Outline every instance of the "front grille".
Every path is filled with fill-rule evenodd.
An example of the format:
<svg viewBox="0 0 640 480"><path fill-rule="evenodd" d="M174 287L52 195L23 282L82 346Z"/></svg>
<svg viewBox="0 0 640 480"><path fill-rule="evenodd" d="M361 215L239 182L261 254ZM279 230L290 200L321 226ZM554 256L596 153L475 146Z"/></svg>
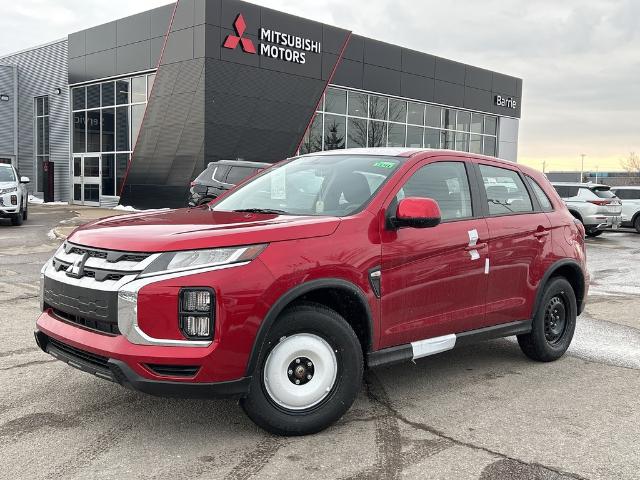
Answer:
<svg viewBox="0 0 640 480"><path fill-rule="evenodd" d="M179 377L194 377L197 373L200 367L196 366L165 365L150 364L145 365L152 371L157 374L162 376Z"/></svg>
<svg viewBox="0 0 640 480"><path fill-rule="evenodd" d="M69 314L54 308L52 311L54 315L61 319L84 327L93 330L113 335L120 335L120 332L117 323L112 323L110 322L92 319L76 315Z"/></svg>
<svg viewBox="0 0 640 480"><path fill-rule="evenodd" d="M87 254L91 257L105 259L107 258L107 252L98 250L89 249L73 246L66 252L69 254L76 254L81 256Z"/></svg>
<svg viewBox="0 0 640 480"><path fill-rule="evenodd" d="M64 353L97 367L109 369L108 358L79 349L58 341L53 338L49 337L47 342Z"/></svg>

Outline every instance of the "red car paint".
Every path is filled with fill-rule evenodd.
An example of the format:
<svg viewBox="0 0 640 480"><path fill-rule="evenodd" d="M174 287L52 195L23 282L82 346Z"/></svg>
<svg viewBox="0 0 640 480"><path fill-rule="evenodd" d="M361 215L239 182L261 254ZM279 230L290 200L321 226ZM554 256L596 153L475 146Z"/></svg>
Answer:
<svg viewBox="0 0 640 480"><path fill-rule="evenodd" d="M369 307L372 327L371 352L428 338L532 318L535 301L546 273L559 261L570 260L577 264L586 278L583 233L543 174L524 166L485 157L448 151L409 151L400 155L406 159L361 212L346 217L298 216L252 213L214 212L205 207L128 215L100 220L77 229L67 240L76 245L100 249L136 252L162 252L257 244L269 244L256 259L244 266L178 277L143 286L138 295L137 319L139 328L153 338L184 340L177 321L179 290L188 286L211 287L215 292L215 329L212 343L206 348L131 344L123 335L108 335L65 322L47 308L37 320L37 329L45 335L83 351L124 362L137 374L145 379L189 383L233 381L250 374L250 357L257 347L258 331L271 310L296 287L321 279L337 279L358 288ZM553 205L553 211L476 218L447 222L430 229L388 229L386 213L406 178L425 164L445 160L499 166L533 178L544 190ZM200 367L195 378L162 376L148 369L147 364L192 365ZM382 273L380 299L370 284L369 271L378 267ZM470 248L470 230L477 231L477 243ZM418 201L406 214L414 215L421 205ZM580 296L586 298L586 284ZM469 261L477 253L479 261Z"/></svg>

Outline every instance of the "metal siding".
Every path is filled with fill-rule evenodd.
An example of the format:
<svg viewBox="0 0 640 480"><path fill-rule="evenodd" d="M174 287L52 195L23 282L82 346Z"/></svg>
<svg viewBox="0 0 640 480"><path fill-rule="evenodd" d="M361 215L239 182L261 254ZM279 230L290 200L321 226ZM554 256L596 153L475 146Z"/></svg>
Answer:
<svg viewBox="0 0 640 480"><path fill-rule="evenodd" d="M0 157L11 157L15 155L14 138L14 107L15 101L14 70L14 66L8 66L0 65L0 94L5 94L9 96L9 102L0 101Z"/></svg>
<svg viewBox="0 0 640 480"><path fill-rule="evenodd" d="M50 161L55 162L55 200L68 202L70 185L69 172L69 103L67 78L68 70L67 50L68 46L67 39L0 58L1 64L18 66L18 166L22 175L29 176L32 180L28 190L32 192L36 184L35 174L33 97L49 95L50 137ZM62 93L57 96L54 92L54 88L60 88Z"/></svg>

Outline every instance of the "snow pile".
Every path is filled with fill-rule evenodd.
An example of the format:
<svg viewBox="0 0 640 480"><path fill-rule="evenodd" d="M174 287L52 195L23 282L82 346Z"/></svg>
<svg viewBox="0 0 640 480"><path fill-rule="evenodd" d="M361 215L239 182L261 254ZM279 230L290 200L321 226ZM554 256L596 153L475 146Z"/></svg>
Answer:
<svg viewBox="0 0 640 480"><path fill-rule="evenodd" d="M44 202L44 200L40 198L36 197L32 195L28 195L28 203L33 204L52 206L59 205L68 205L68 202L57 201L53 202Z"/></svg>
<svg viewBox="0 0 640 480"><path fill-rule="evenodd" d="M118 206L113 207L113 210L115 210L127 212L158 212L170 210L169 208L151 209L137 209L132 206L116 205Z"/></svg>

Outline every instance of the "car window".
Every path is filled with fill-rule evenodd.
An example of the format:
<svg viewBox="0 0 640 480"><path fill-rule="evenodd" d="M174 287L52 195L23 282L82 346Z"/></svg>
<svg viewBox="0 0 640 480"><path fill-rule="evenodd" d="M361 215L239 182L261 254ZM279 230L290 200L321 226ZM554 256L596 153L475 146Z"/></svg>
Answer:
<svg viewBox="0 0 640 480"><path fill-rule="evenodd" d="M599 198L604 198L606 199L615 197L615 194L607 187L593 187L595 188L591 188L591 191L596 194Z"/></svg>
<svg viewBox="0 0 640 480"><path fill-rule="evenodd" d="M226 183L237 185L245 179L253 174L253 169L245 167L231 167L226 179Z"/></svg>
<svg viewBox="0 0 640 480"><path fill-rule="evenodd" d="M442 221L473 217L469 182L464 162L435 162L421 168L412 175L403 186L396 197L397 201L407 197L431 198L437 202L440 208Z"/></svg>
<svg viewBox="0 0 640 480"><path fill-rule="evenodd" d="M226 180L227 175L230 169L230 166L225 165L221 165L216 167L216 169L213 176L213 179L219 182L225 182Z"/></svg>
<svg viewBox="0 0 640 480"><path fill-rule="evenodd" d="M580 187L578 191L577 197L581 199L591 199L598 198L598 197L595 193L595 192L588 188L584 187Z"/></svg>
<svg viewBox="0 0 640 480"><path fill-rule="evenodd" d="M216 171L217 167L210 167L205 170L196 178L196 182L207 182L213 179L213 177Z"/></svg>
<svg viewBox="0 0 640 480"><path fill-rule="evenodd" d="M3 167L1 168L0 169L0 182L12 182L16 181L15 172L14 174L13 168L9 167Z"/></svg>
<svg viewBox="0 0 640 480"><path fill-rule="evenodd" d="M483 182L486 193L489 210L490 215L505 215L514 213L533 212L533 205L530 196L522 180L517 172L509 169L490 166L481 164L480 169L483 178Z"/></svg>
<svg viewBox="0 0 640 480"><path fill-rule="evenodd" d="M553 206L549 198L546 193L540 185L532 177L528 176L531 186L541 207L543 211L548 212L553 211Z"/></svg>
<svg viewBox="0 0 640 480"><path fill-rule="evenodd" d="M553 185L554 189L556 190L560 197L564 199L576 197L578 194L578 187L576 186L557 185Z"/></svg>
<svg viewBox="0 0 640 480"><path fill-rule="evenodd" d="M612 190L613 193L619 198L625 200L636 200L640 199L640 190L628 189L621 189L619 190Z"/></svg>

